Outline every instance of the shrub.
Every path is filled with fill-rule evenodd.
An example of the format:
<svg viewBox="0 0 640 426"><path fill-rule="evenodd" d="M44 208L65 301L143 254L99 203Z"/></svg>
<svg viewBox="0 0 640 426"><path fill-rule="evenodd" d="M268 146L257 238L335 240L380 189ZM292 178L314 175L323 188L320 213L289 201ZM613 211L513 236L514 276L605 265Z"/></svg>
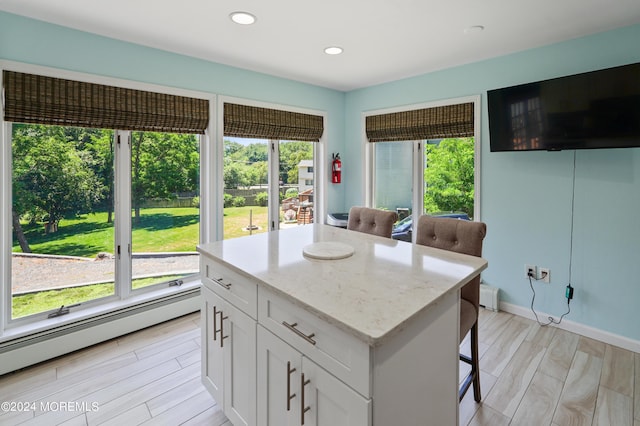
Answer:
<svg viewBox="0 0 640 426"><path fill-rule="evenodd" d="M200 206L200 199L197 195L196 197L193 197L191 203L192 207L199 208Z"/></svg>
<svg viewBox="0 0 640 426"><path fill-rule="evenodd" d="M233 197L231 194L225 193L224 194L224 207L232 207Z"/></svg>
<svg viewBox="0 0 640 426"><path fill-rule="evenodd" d="M285 197L286 198L295 198L297 197L299 192L298 189L294 188L289 188L286 190Z"/></svg>
<svg viewBox="0 0 640 426"><path fill-rule="evenodd" d="M245 198L241 196L236 196L238 197L234 197L232 201L232 206L235 207L244 207L246 203L246 199Z"/></svg>
<svg viewBox="0 0 640 426"><path fill-rule="evenodd" d="M257 194L256 195L255 200L259 206L267 206L268 204L268 193L266 192L261 192Z"/></svg>

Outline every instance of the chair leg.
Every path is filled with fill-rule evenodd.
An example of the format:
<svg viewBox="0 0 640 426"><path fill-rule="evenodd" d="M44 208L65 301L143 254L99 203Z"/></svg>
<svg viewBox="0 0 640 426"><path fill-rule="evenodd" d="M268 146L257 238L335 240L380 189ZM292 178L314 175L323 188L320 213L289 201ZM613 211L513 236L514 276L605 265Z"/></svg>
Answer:
<svg viewBox="0 0 640 426"><path fill-rule="evenodd" d="M477 403L481 401L480 378L479 360L478 351L478 323L477 321L470 330L471 334L470 338L471 342L471 366L472 370L473 384L474 399Z"/></svg>

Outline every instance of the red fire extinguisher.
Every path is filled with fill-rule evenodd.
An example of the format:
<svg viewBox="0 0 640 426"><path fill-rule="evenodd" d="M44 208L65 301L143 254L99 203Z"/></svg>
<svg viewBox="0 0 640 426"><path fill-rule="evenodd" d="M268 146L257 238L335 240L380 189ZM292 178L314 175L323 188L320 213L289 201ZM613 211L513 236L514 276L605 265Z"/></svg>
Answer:
<svg viewBox="0 0 640 426"><path fill-rule="evenodd" d="M332 154L333 161L332 162L332 183L337 184L341 183L341 161L338 153L334 154Z"/></svg>

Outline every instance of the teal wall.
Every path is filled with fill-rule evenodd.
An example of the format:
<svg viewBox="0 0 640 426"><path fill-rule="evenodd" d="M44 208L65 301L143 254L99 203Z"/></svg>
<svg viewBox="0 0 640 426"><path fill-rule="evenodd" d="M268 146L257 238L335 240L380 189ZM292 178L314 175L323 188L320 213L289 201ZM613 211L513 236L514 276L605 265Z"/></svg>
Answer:
<svg viewBox="0 0 640 426"><path fill-rule="evenodd" d="M339 152L344 143L344 93L328 89L180 55L99 36L6 13L0 11L0 59L44 66L98 75L156 84L299 107L327 111L328 117L325 126L327 133L327 157L324 162L328 167L332 152ZM342 210L344 202L344 185L327 185L329 211Z"/></svg>
<svg viewBox="0 0 640 426"><path fill-rule="evenodd" d="M363 202L363 156L361 118L364 111L471 95L482 95L481 139L481 219L489 225L484 254L491 264L483 276L487 283L501 288L503 300L527 308L532 296L523 272L525 263L551 268L552 284L535 284L538 291L536 306L541 311L559 316L565 310L564 289L569 279L569 265L572 264L571 284L576 288L569 320L640 341L636 306L640 298L640 280L636 274L640 260L640 229L636 218L640 209L640 149L546 152L490 153L486 103L486 90L537 80L640 61L640 25L635 26L346 93L335 91L106 38L0 12L0 58L70 70L321 110L328 112L328 144L326 165L332 152L339 152L344 162L342 185L328 185L328 211L342 211ZM571 208L574 154L576 163L575 208ZM573 239L570 234L572 219L574 226ZM573 241L573 255L568 254Z"/></svg>
<svg viewBox="0 0 640 426"><path fill-rule="evenodd" d="M564 295L571 263L571 284L576 288L568 320L640 341L639 319L640 279L638 274L640 261L640 227L638 220L640 209L640 148L584 151L490 153L486 100L487 90L501 87L640 61L640 24L562 43L350 92L346 96L344 158L347 206L363 203L361 116L365 111L472 95L481 95L481 218L489 226L483 255L489 260L489 268L482 276L488 284L500 287L502 300L528 309L531 301L531 291L524 275L524 263L551 268L551 284L536 284L536 310L558 316L566 310ZM571 209L574 153L576 162L575 209ZM573 254L570 258L572 219L574 224Z"/></svg>

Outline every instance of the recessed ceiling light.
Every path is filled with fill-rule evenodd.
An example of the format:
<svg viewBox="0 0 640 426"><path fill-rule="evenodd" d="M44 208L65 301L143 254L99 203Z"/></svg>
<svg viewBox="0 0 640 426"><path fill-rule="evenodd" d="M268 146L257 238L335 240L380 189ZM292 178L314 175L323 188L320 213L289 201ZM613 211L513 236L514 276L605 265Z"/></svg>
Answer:
<svg viewBox="0 0 640 426"><path fill-rule="evenodd" d="M256 17L250 13L246 12L237 11L230 14L230 19L234 22L238 24L245 25L250 25L256 22Z"/></svg>
<svg viewBox="0 0 640 426"><path fill-rule="evenodd" d="M336 46L332 46L324 49L324 52L329 55L337 55L342 53L343 51L344 50L340 47Z"/></svg>
<svg viewBox="0 0 640 426"><path fill-rule="evenodd" d="M471 26L465 29L464 30L464 34L473 34L481 32L484 30L484 26L480 25L474 25L476 26Z"/></svg>

